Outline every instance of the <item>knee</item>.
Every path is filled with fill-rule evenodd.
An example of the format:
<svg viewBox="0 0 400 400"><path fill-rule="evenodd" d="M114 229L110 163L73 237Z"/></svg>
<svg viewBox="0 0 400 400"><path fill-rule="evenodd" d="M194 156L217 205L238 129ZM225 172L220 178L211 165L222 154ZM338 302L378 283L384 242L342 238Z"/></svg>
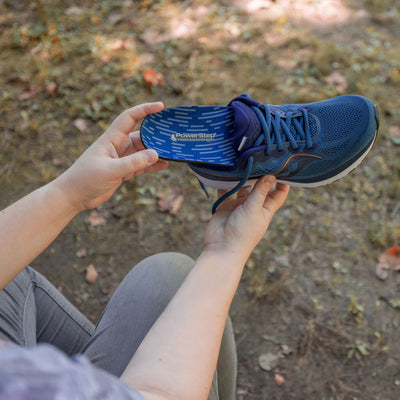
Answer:
<svg viewBox="0 0 400 400"><path fill-rule="evenodd" d="M172 283L174 285L179 284L183 281L194 265L194 260L188 256L180 253L168 252L161 253L150 256L144 259L133 268L130 273L136 278L140 277L146 281L151 281L154 285L157 281L160 285Z"/></svg>
<svg viewBox="0 0 400 400"><path fill-rule="evenodd" d="M27 293L30 288L35 285L36 277L37 272L33 269L31 267L27 266L10 282L8 284L6 287L8 291L13 291L17 290L19 292L23 293Z"/></svg>

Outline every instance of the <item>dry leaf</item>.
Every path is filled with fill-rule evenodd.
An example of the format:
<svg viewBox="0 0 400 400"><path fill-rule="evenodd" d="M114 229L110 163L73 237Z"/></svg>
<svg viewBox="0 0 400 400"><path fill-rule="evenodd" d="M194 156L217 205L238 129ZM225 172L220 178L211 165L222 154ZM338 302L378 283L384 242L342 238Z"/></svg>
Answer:
<svg viewBox="0 0 400 400"><path fill-rule="evenodd" d="M65 14L71 16L75 15L79 15L83 12L83 8L73 5L74 6L70 6L67 10L66 8Z"/></svg>
<svg viewBox="0 0 400 400"><path fill-rule="evenodd" d="M281 354L265 353L259 356L258 363L261 369L265 370L266 371L270 371L277 367L280 359L281 359Z"/></svg>
<svg viewBox="0 0 400 400"><path fill-rule="evenodd" d="M396 125L392 125L389 127L389 131L390 135L398 137L400 137L400 127Z"/></svg>
<svg viewBox="0 0 400 400"><path fill-rule="evenodd" d="M87 256L87 250L86 248L82 248L80 249L76 252L76 256L79 258L81 258Z"/></svg>
<svg viewBox="0 0 400 400"><path fill-rule="evenodd" d="M335 87L340 91L343 92L347 89L348 85L347 79L345 75L339 71L334 71L329 75L324 78L324 80L326 83Z"/></svg>
<svg viewBox="0 0 400 400"><path fill-rule="evenodd" d="M117 39L109 43L109 48L112 50L117 50L121 49L125 47L125 42L121 39Z"/></svg>
<svg viewBox="0 0 400 400"><path fill-rule="evenodd" d="M81 118L79 118L75 120L73 124L80 132L83 132L87 130L88 126L88 125L87 121Z"/></svg>
<svg viewBox="0 0 400 400"><path fill-rule="evenodd" d="M399 127L395 125L391 125L389 128L389 133L391 137L392 142L397 145L400 145L400 127Z"/></svg>
<svg viewBox="0 0 400 400"><path fill-rule="evenodd" d="M151 68L149 68L143 73L143 77L146 83L153 86L164 85L165 82L162 74L158 72Z"/></svg>
<svg viewBox="0 0 400 400"><path fill-rule="evenodd" d="M274 376L274 380L277 385L281 385L285 382L285 378L280 374L276 373Z"/></svg>
<svg viewBox="0 0 400 400"><path fill-rule="evenodd" d="M168 193L163 193L161 192L157 193L159 210L162 212L167 212L173 215L176 215L184 200L184 197L181 193L180 195L176 189Z"/></svg>
<svg viewBox="0 0 400 400"><path fill-rule="evenodd" d="M57 88L57 83L55 82L50 82L46 87L46 93L50 96L54 96L56 92Z"/></svg>
<svg viewBox="0 0 400 400"><path fill-rule="evenodd" d="M287 345L283 344L281 345L282 353L285 356L289 355L293 352L292 349Z"/></svg>
<svg viewBox="0 0 400 400"><path fill-rule="evenodd" d="M247 11L251 14L256 13L261 10L268 9L270 8L273 3L273 0L254 0L250 2L249 3L246 8L247 8Z"/></svg>
<svg viewBox="0 0 400 400"><path fill-rule="evenodd" d="M56 157L52 159L52 165L56 167L57 167L63 164L63 162L60 158L56 158Z"/></svg>
<svg viewBox="0 0 400 400"><path fill-rule="evenodd" d="M398 246L394 246L383 253L379 256L378 263L376 266L376 275L379 279L384 280L388 278L390 270L396 271L400 271L400 250Z"/></svg>
<svg viewBox="0 0 400 400"><path fill-rule="evenodd" d="M26 76L12 75L6 79L6 83L20 83L18 82L26 83L28 82L28 78Z"/></svg>
<svg viewBox="0 0 400 400"><path fill-rule="evenodd" d="M40 91L38 88L34 87L30 87L26 89L18 96L18 98L20 101L33 99L36 95L40 93Z"/></svg>
<svg viewBox="0 0 400 400"><path fill-rule="evenodd" d="M86 220L86 221L90 226L95 227L102 225L105 225L106 221L104 217L96 210L94 210L90 212L90 213Z"/></svg>
<svg viewBox="0 0 400 400"><path fill-rule="evenodd" d="M132 7L134 5L133 0L124 0L123 3L123 7L126 8Z"/></svg>
<svg viewBox="0 0 400 400"><path fill-rule="evenodd" d="M97 270L96 269L93 264L90 264L86 269L86 274L85 278L88 283L93 283L97 280L98 276L99 275Z"/></svg>
<svg viewBox="0 0 400 400"><path fill-rule="evenodd" d="M112 13L114 14L110 14L107 20L107 23L111 25L116 25L120 23L124 20L124 14L116 13Z"/></svg>

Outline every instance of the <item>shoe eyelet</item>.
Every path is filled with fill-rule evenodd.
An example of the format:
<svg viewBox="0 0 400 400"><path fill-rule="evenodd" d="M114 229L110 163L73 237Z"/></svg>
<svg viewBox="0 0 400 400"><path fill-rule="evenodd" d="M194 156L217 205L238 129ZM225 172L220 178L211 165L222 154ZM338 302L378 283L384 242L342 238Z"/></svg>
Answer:
<svg viewBox="0 0 400 400"><path fill-rule="evenodd" d="M288 148L288 149L291 153L295 153L299 151L300 150L301 150L300 146L296 147L298 148L293 148L290 144Z"/></svg>

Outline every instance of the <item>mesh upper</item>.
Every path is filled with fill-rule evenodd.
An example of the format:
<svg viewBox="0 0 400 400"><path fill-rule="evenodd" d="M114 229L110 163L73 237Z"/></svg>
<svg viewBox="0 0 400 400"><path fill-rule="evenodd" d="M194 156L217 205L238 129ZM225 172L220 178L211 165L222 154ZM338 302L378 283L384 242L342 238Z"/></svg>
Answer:
<svg viewBox="0 0 400 400"><path fill-rule="evenodd" d="M254 170L251 175L254 176L259 176L271 174L275 172L274 169L267 167L269 166L265 166L263 167L259 167Z"/></svg>
<svg viewBox="0 0 400 400"><path fill-rule="evenodd" d="M362 111L359 107L350 104L346 105L336 104L331 104L331 105L318 108L318 116L323 125L324 136L323 141L337 141L348 136L350 132L357 128L362 118Z"/></svg>

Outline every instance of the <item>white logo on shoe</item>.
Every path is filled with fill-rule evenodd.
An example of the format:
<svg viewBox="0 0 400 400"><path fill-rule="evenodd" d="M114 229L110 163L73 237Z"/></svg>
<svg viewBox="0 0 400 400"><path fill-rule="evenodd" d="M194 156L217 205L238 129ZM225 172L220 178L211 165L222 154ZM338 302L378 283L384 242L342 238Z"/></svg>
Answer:
<svg viewBox="0 0 400 400"><path fill-rule="evenodd" d="M209 133L211 134L205 133L192 133L188 134L184 133L175 133L170 136L170 140L175 142L178 141L204 141L208 142L214 140L216 136L216 133Z"/></svg>

